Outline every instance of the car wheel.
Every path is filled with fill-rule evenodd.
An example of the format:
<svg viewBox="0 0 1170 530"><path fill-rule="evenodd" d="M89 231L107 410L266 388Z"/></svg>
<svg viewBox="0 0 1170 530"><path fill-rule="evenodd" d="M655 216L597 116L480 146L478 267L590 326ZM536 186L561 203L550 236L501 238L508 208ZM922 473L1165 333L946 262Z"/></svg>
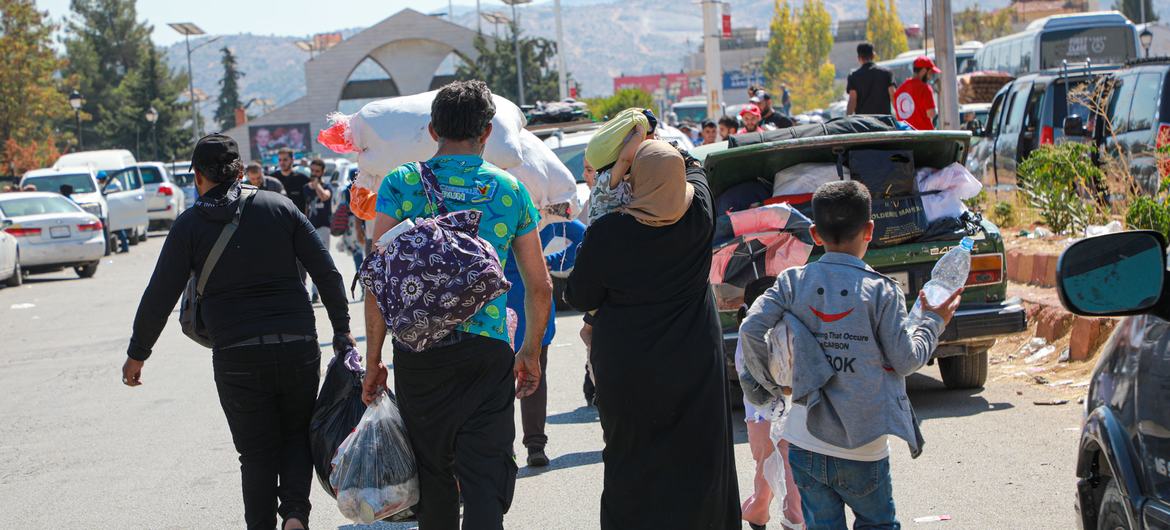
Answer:
<svg viewBox="0 0 1170 530"><path fill-rule="evenodd" d="M148 241L149 237L148 232L147 230L143 230L140 234L139 236L139 240L140 242L144 242Z"/></svg>
<svg viewBox="0 0 1170 530"><path fill-rule="evenodd" d="M11 287L18 287L22 285L23 281L23 271L20 262L20 257L17 253L13 274L6 282L6 286Z"/></svg>
<svg viewBox="0 0 1170 530"><path fill-rule="evenodd" d="M1126 514L1125 499L1121 493L1116 480L1108 479L1102 499L1098 514L1097 525L1097 530L1127 530L1131 528Z"/></svg>
<svg viewBox="0 0 1170 530"><path fill-rule="evenodd" d="M115 248L111 235L108 228L108 220L102 220L103 228L102 228L104 237L106 242L104 254L105 256L109 256L114 252Z"/></svg>
<svg viewBox="0 0 1170 530"><path fill-rule="evenodd" d="M128 244L131 246L135 246L140 242L139 236L136 229L130 229L127 236L128 238Z"/></svg>
<svg viewBox="0 0 1170 530"><path fill-rule="evenodd" d="M94 276L98 267L99 262L93 262L88 264L74 267L75 272L77 273L80 278L90 278Z"/></svg>
<svg viewBox="0 0 1170 530"><path fill-rule="evenodd" d="M988 350L984 350L961 356L938 358L939 368L944 385L949 389L973 389L982 388L987 379L988 371Z"/></svg>

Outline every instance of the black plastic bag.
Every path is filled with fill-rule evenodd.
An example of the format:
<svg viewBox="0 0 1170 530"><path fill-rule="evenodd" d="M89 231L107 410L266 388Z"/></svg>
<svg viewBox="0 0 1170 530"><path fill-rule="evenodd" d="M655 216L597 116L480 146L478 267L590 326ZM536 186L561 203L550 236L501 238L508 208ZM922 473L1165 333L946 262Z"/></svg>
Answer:
<svg viewBox="0 0 1170 530"><path fill-rule="evenodd" d="M917 193L916 176L913 153L909 150L873 150L857 149L848 151L848 163L851 179L860 182L866 186L874 200L908 196Z"/></svg>
<svg viewBox="0 0 1170 530"><path fill-rule="evenodd" d="M352 347L344 356L335 356L326 372L325 378L316 401L310 425L310 446L314 467L320 484L331 496L337 497L329 482L329 478L332 471L332 461L340 445L355 429L367 408L362 399L362 383L365 371L361 369L360 355Z"/></svg>
<svg viewBox="0 0 1170 530"><path fill-rule="evenodd" d="M834 119L824 123L816 123L753 133L748 133L733 135L729 138L729 148L790 139L870 132L893 131L898 130L897 124L892 116L864 115L856 115Z"/></svg>
<svg viewBox="0 0 1170 530"><path fill-rule="evenodd" d="M872 217L875 226L871 246L877 248L897 245L918 239L924 234L927 226L925 211L921 197L916 195L888 198L881 198L874 196L872 200Z"/></svg>

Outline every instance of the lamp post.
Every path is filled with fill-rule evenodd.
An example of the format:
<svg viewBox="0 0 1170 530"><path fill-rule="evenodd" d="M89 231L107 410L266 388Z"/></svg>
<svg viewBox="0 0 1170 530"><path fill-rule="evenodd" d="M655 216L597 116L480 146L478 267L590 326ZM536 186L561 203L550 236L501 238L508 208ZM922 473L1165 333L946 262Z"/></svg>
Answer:
<svg viewBox="0 0 1170 530"><path fill-rule="evenodd" d="M513 29L512 34L514 48L514 52L516 56L518 95L518 104L521 106L525 105L525 96L523 82L523 69L520 46L518 38L519 24L519 20L516 9L517 5L530 3L534 0L501 0L506 4L510 5L512 10Z"/></svg>
<svg viewBox="0 0 1170 530"><path fill-rule="evenodd" d="M80 114L80 109L83 105L85 101L84 97L77 90L73 90L68 99L70 106L74 109L75 113L77 128L78 151L83 150L82 132Z"/></svg>
<svg viewBox="0 0 1170 530"><path fill-rule="evenodd" d="M557 41L558 71L558 77L559 97L562 102L568 98L568 92L567 73L565 57L566 55L566 50L564 46L564 39L562 19L561 0L554 0L555 20L555 25Z"/></svg>
<svg viewBox="0 0 1170 530"><path fill-rule="evenodd" d="M498 26L502 23L508 23L511 21L507 16L502 13L494 12L486 12L482 14L482 18L493 24L495 36L498 40L499 36Z"/></svg>
<svg viewBox="0 0 1170 530"><path fill-rule="evenodd" d="M193 73L191 57L192 51L190 44L190 36L195 35L205 35L204 31L196 25L188 22L189 23L168 23L170 27L185 37L188 70L189 94L192 112L192 123L194 138L196 142L200 137L199 114L193 86Z"/></svg>
<svg viewBox="0 0 1170 530"><path fill-rule="evenodd" d="M1152 43L1153 35L1148 26L1148 24L1139 35L1140 42L1144 50L1146 58L1149 58L1150 50Z"/></svg>
<svg viewBox="0 0 1170 530"><path fill-rule="evenodd" d="M158 160L158 147L157 136L155 127L158 116L158 111L152 106L147 109L144 117L150 125L152 141L152 151L153 159Z"/></svg>

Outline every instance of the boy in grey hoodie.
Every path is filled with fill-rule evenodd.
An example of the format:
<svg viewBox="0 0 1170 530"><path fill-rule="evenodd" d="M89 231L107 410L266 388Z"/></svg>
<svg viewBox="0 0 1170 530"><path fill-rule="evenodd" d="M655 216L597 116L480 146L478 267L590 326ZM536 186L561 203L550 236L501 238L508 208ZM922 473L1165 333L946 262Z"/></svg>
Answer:
<svg viewBox="0 0 1170 530"><path fill-rule="evenodd" d="M794 402L783 428L783 439L790 443L789 459L800 496L807 529L845 529L845 504L854 511L858 527L899 529L894 506L888 455L888 438L891 434L907 441L916 455L921 442L905 388L905 379L929 361L940 335L959 304L961 290L937 307L928 304L923 293L918 293L926 315L921 323L908 327L906 301L896 281L878 273L862 261L874 229L869 191L855 180L823 184L814 195L812 238L827 251L817 262L783 271L774 286L754 302L739 331L745 356L767 355L766 333L787 315L821 347L794 352ZM802 376L828 373L817 379L816 388L800 389Z"/></svg>

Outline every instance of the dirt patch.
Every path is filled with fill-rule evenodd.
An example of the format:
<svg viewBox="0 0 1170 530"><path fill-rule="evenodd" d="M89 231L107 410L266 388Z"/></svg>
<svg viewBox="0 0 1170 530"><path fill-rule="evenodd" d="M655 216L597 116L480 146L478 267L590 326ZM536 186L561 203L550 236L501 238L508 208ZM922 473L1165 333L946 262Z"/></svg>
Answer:
<svg viewBox="0 0 1170 530"><path fill-rule="evenodd" d="M1066 399L1072 405L1086 395L1089 380L1096 362L1096 353L1085 361L1059 361L1062 354L1069 346L1070 336L1066 336L1050 344L1039 345L1033 342L1035 326L1031 325L1027 331L1001 337L989 353L989 366L988 386L1005 380L1021 383L1036 391L1036 400ZM1029 363L1028 358L1038 351L1045 351L1050 346L1052 351L1046 355L1039 355Z"/></svg>
<svg viewBox="0 0 1170 530"><path fill-rule="evenodd" d="M1038 253L1053 254L1058 255L1066 249L1071 243L1067 237L1063 236L1049 236L1041 238L1030 238L1026 236L1020 236L1018 231L1006 231L1002 234L1006 250L1018 250L1034 254Z"/></svg>

